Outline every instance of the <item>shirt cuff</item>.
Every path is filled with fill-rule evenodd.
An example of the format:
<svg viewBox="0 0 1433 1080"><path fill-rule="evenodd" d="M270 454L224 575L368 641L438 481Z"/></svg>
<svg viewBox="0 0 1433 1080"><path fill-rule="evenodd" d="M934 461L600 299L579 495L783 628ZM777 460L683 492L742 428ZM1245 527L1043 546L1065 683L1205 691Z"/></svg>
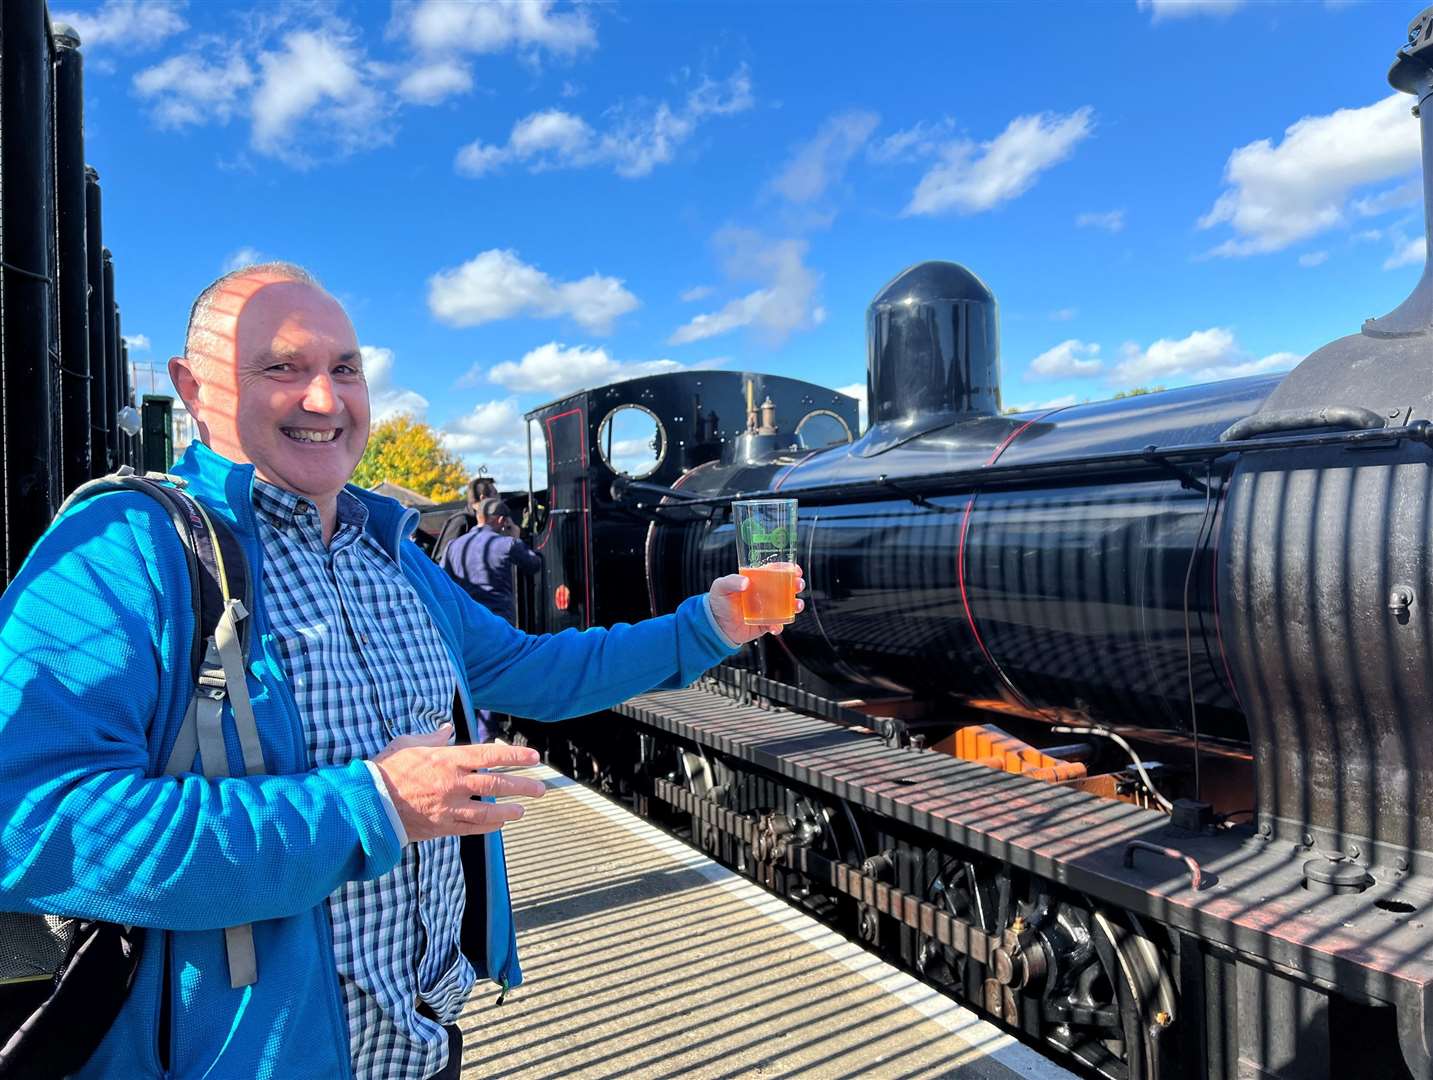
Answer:
<svg viewBox="0 0 1433 1080"><path fill-rule="evenodd" d="M390 822L399 840L400 846L405 846L410 841L378 766L372 760L366 760L362 763L368 768Z"/></svg>
<svg viewBox="0 0 1433 1080"><path fill-rule="evenodd" d="M735 650L741 647L741 643L732 640L719 624L712 609L710 594L704 594L703 599L703 608L713 630L720 640L725 644L728 649Z"/></svg>

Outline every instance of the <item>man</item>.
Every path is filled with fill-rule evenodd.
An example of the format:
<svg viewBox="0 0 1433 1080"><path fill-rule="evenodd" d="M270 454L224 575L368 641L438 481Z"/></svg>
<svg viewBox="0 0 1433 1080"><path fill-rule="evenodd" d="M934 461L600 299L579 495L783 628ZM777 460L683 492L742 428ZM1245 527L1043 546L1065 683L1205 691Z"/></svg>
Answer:
<svg viewBox="0 0 1433 1080"><path fill-rule="evenodd" d="M514 571L532 576L541 570L543 560L521 540L519 530L506 503L495 497L482 497L470 505L477 527L449 543L442 556L441 565L471 597L495 615L510 623L515 622ZM487 742L496 735L489 710L479 709L477 717L477 742ZM479 478L470 485L470 497L481 495L496 486Z"/></svg>
<svg viewBox="0 0 1433 1080"><path fill-rule="evenodd" d="M723 577L672 615L634 625L528 638L472 601L408 540L416 518L393 501L346 485L368 439L369 402L356 335L342 307L299 267L269 263L232 272L203 291L192 309L184 353L168 369L202 435L173 470L210 513L224 517L245 549L252 581L252 657L246 674L267 774L246 777L238 735L225 705L228 776L162 776L192 689L188 660L193 620L185 555L163 509L142 494L103 494L58 517L0 601L0 841L0 909L65 914L151 927L126 1006L80 1077L455 1078L462 1048L454 1023L479 971L506 987L520 981L498 829L522 815L522 805L473 798L540 795L536 780L482 770L535 763L532 751L502 746L449 746L454 698L470 718L475 687L484 706L545 720L591 712L655 685L681 685L766 628L741 626L738 576ZM227 966L224 928L252 924L258 979L246 986ZM485 855L470 866L486 893L466 898L458 837L488 835ZM458 948L465 906L480 922L468 956Z"/></svg>
<svg viewBox="0 0 1433 1080"><path fill-rule="evenodd" d="M519 530L506 503L497 498L486 498L473 507L477 527L452 542L442 556L442 566L470 596L494 614L509 622L514 622L513 569L528 575L536 574L542 567L541 556L532 551L520 538Z"/></svg>

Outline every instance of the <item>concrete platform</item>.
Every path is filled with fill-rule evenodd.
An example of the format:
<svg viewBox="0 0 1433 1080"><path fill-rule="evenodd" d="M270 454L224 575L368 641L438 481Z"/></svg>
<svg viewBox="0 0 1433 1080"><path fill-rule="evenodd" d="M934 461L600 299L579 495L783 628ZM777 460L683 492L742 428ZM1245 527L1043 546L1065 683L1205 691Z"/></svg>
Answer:
<svg viewBox="0 0 1433 1080"><path fill-rule="evenodd" d="M536 770L550 789L506 835L510 877L526 982L499 1008L489 985L479 987L462 1019L465 1034L464 1077L503 1077L518 1080L636 1077L658 1080L772 1077L997 1080L1053 1080L1073 1077L992 1026L599 795L544 767Z"/></svg>

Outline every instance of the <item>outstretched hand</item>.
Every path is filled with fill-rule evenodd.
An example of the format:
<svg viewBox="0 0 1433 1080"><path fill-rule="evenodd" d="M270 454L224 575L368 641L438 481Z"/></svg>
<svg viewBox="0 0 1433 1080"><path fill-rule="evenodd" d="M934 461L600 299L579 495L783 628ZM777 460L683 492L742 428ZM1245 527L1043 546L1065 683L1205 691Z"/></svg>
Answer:
<svg viewBox="0 0 1433 1080"><path fill-rule="evenodd" d="M546 786L532 778L481 771L496 768L536 765L540 757L534 749L495 744L448 745L453 729L447 723L430 735L400 735L372 759L382 776L410 841L420 841L446 835L472 835L495 831L523 815L521 803L480 801L481 797L541 796Z"/></svg>
<svg viewBox="0 0 1433 1080"><path fill-rule="evenodd" d="M709 599L713 616L722 630L731 641L742 644L768 633L779 635L784 628L783 623L747 625L743 616L741 594L750 587L749 579L739 574L732 574L715 579L709 591ZM804 590L806 584L798 566L796 585L796 592ZM798 598L795 604L796 613L804 610L804 601Z"/></svg>

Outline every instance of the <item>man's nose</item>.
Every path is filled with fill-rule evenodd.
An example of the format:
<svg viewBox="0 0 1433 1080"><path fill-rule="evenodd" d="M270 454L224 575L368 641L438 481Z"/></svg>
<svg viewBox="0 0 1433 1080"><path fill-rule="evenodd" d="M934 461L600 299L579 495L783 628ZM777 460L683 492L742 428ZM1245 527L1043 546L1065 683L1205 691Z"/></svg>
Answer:
<svg viewBox="0 0 1433 1080"><path fill-rule="evenodd" d="M303 405L306 411L321 414L336 414L343 410L341 398L335 392L333 382L327 374L320 374L311 379L307 385Z"/></svg>

